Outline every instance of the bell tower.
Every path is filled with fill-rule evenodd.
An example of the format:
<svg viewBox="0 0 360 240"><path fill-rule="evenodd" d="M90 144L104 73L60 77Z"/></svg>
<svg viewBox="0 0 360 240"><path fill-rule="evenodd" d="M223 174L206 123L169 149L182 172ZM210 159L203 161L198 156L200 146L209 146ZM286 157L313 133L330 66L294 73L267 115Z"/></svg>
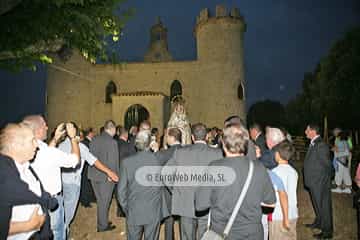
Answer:
<svg viewBox="0 0 360 240"><path fill-rule="evenodd" d="M149 47L146 54L145 53L144 60L146 62L160 62L171 61L172 57L168 49L167 36L167 29L162 23L160 19L160 17L157 18L157 23L151 27L150 32L150 42Z"/></svg>

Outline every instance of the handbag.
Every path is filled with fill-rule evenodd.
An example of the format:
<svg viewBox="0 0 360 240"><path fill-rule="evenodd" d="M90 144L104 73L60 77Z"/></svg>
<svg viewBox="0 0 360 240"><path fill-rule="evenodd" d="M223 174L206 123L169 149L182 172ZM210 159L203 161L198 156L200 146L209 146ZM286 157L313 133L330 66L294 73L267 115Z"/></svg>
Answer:
<svg viewBox="0 0 360 240"><path fill-rule="evenodd" d="M253 174L254 169L254 165L253 160L250 160L249 167L249 171L243 188L241 192L238 200L236 204L229 220L224 230L222 235L219 234L214 231L210 230L211 220L211 212L209 212L207 227L207 230L201 238L200 240L221 240L226 239L229 233L237 215L243 201L248 190Z"/></svg>

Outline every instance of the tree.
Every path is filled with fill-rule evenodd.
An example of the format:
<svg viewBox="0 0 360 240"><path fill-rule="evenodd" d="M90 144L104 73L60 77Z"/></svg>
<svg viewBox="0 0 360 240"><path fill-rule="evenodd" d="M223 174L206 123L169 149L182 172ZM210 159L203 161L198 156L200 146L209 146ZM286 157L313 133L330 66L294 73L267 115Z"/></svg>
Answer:
<svg viewBox="0 0 360 240"><path fill-rule="evenodd" d="M279 102L268 100L264 100L266 101L261 101L257 102L250 107L247 116L247 122L250 126L252 123L256 123L264 127L268 126L279 127L284 127L286 123L286 118L284 106Z"/></svg>
<svg viewBox="0 0 360 240"><path fill-rule="evenodd" d="M308 122L313 121L320 123L325 116L327 116L330 128L339 127L352 129L357 127L360 120L360 113L357 109L360 104L360 28L355 28L347 33L344 38L336 42L330 50L328 55L320 61L314 72L305 74L302 92L294 99L286 105L287 117L294 128L299 129L303 128Z"/></svg>
<svg viewBox="0 0 360 240"><path fill-rule="evenodd" d="M344 38L336 43L332 48L328 56L321 61L321 68L318 75L318 80L323 87L321 95L323 109L328 117L330 123L336 123L336 125L346 128L352 128L357 127L360 120L360 113L358 110L360 103L360 28L356 28L346 34Z"/></svg>
<svg viewBox="0 0 360 240"><path fill-rule="evenodd" d="M0 30L2 34L0 36L0 68L11 69L20 69L24 67L34 67L36 62L52 63L52 59L50 53L55 52L59 53L62 57L66 57L73 49L78 49L86 59L93 63L99 58L103 60L107 60L106 47L106 40L111 37L113 41L117 41L121 35L124 24L128 17L132 15L132 8L121 12L118 5L124 0L18 0L16 1L9 1L0 8Z"/></svg>

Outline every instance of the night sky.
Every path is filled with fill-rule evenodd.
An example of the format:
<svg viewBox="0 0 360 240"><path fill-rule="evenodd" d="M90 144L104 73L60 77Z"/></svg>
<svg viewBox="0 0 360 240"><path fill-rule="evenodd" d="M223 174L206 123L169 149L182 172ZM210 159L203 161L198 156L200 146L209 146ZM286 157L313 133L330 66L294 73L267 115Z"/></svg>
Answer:
<svg viewBox="0 0 360 240"><path fill-rule="evenodd" d="M130 0L126 3L121 5L121 8L133 7L137 10L135 16L129 20L124 30L123 38L112 46L117 50L124 61L142 61L149 42L149 29L156 21L156 17L160 16L163 23L168 29L168 42L170 51L175 60L190 60L196 58L195 40L192 32L195 24L195 20L201 9L208 7L211 14L215 15L215 6L222 3L228 8L237 7L245 18L247 25L247 31L245 35L245 60L247 88L247 105L249 106L259 100L270 99L285 103L299 93L304 73L312 71L321 58L325 56L335 41L341 39L345 32L360 23L360 12L359 1L353 0L246 0L230 1L198 0L194 1L188 0L177 1L173 0ZM0 81L2 92L0 99L0 126L6 122L20 120L24 115L32 113L43 113L45 109L45 95L46 67L40 67L38 72L25 71L18 74L0 71Z"/></svg>

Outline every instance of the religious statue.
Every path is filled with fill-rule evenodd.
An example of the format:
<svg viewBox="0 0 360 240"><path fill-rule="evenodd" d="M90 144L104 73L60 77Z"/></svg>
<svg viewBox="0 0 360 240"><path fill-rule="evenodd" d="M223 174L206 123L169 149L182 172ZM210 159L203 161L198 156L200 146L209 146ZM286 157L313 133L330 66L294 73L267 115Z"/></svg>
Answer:
<svg viewBox="0 0 360 240"><path fill-rule="evenodd" d="M182 96L178 95L178 96L173 97L172 102L174 110L173 111L167 126L167 129L173 128L177 128L181 131L182 135L181 145L191 144L191 130L189 121L187 117L184 105L185 105L185 101L182 97ZM163 145L166 146L166 144Z"/></svg>

